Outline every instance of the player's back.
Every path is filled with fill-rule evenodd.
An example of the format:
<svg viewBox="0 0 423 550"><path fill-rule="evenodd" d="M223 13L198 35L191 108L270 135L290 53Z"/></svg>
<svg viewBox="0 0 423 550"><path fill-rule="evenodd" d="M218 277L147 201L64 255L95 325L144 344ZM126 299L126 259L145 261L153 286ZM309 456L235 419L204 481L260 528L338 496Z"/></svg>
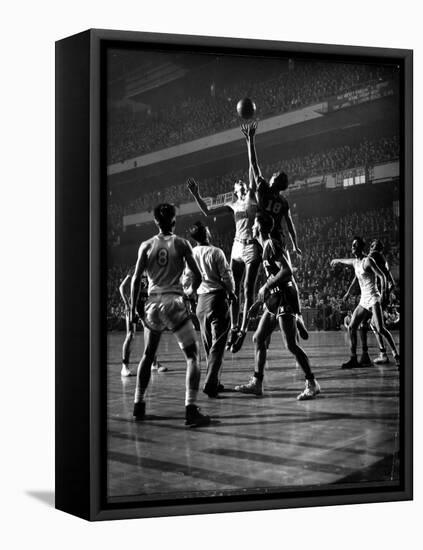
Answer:
<svg viewBox="0 0 423 550"><path fill-rule="evenodd" d="M148 251L147 256L148 258L146 271L148 279L148 295L167 294L174 293L179 294L183 293L181 281L180 281L185 265L185 260L181 248L183 240L175 235L166 235L158 234L147 242Z"/></svg>
<svg viewBox="0 0 423 550"><path fill-rule="evenodd" d="M281 242L284 242L283 219L287 216L289 209L289 204L286 198L280 193L276 192L270 188L268 182L264 178L260 178L258 183L257 194L259 211L260 210L272 216L274 222L274 226L271 233L271 237Z"/></svg>

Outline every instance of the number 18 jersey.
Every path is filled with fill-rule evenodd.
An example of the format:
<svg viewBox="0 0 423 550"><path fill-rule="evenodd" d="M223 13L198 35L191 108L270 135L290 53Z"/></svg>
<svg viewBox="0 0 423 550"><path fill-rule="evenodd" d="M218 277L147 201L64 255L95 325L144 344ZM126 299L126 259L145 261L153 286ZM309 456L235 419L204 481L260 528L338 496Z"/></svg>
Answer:
<svg viewBox="0 0 423 550"><path fill-rule="evenodd" d="M147 257L148 258L146 272L148 280L148 292L149 296L163 294L182 294L183 292L181 281L181 276L185 267L185 261L180 246L178 251L178 242L184 240L174 235L166 235L158 234L149 240L147 244L148 248ZM191 245L186 242L187 247Z"/></svg>
<svg viewBox="0 0 423 550"><path fill-rule="evenodd" d="M271 233L271 237L281 243L285 244L285 239L283 229L283 220L289 212L289 204L286 198L279 194L273 192L267 181L260 177L258 181L257 192L258 204L259 210L272 216L274 222L274 226Z"/></svg>

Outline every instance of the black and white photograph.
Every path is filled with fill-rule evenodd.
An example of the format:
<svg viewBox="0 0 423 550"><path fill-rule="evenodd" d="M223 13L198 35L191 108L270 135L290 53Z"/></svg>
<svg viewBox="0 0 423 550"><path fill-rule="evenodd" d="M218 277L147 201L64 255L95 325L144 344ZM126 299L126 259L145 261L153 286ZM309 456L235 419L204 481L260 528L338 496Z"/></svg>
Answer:
<svg viewBox="0 0 423 550"><path fill-rule="evenodd" d="M404 483L402 395L405 365L402 352L403 305L404 143L402 104L403 75L398 64L363 58L307 55L304 51L259 55L110 44L105 53L105 174L107 193L107 299L105 327L107 344L106 425L106 498L108 505L244 498L337 491L396 490Z"/></svg>

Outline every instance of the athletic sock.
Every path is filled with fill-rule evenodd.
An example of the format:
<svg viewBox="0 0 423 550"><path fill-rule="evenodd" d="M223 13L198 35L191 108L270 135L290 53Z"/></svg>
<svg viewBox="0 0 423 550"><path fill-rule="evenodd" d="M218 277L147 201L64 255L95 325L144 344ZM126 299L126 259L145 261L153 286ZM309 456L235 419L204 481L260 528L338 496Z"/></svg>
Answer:
<svg viewBox="0 0 423 550"><path fill-rule="evenodd" d="M198 390L191 389L187 389L186 391L185 400L185 406L191 405L195 405L195 403L197 399Z"/></svg>

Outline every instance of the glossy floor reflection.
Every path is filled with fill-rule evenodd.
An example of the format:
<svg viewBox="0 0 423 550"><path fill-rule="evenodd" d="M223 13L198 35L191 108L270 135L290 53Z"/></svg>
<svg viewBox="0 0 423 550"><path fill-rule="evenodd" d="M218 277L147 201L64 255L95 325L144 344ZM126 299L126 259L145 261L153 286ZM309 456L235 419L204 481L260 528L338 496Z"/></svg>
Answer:
<svg viewBox="0 0 423 550"><path fill-rule="evenodd" d="M272 491L288 488L344 483L383 482L394 483L398 480L399 420L399 374L394 364L350 371L340 371L340 363L348 357L345 333L312 333L304 346L310 357L315 375L322 387L322 394L314 401L298 402L295 397L303 388L303 377L293 358L283 349L279 334L274 334L265 376L265 396L255 397L224 391L221 399L211 400L200 391L199 406L213 418L212 426L188 430L184 425L184 393L185 365L184 358L171 334L164 334L159 350L159 360L170 369L164 373L153 372L147 397L147 416L144 422L133 422L132 411L135 378L120 379L120 356L123 333L111 333L108 339L108 496L111 502L154 499L171 496L214 495L254 491ZM222 382L228 390L248 379L253 370L253 349L250 332L242 349L236 356L227 352L222 373ZM143 335L136 334L132 355L134 370L143 346ZM370 355L375 358L378 350L371 346Z"/></svg>

